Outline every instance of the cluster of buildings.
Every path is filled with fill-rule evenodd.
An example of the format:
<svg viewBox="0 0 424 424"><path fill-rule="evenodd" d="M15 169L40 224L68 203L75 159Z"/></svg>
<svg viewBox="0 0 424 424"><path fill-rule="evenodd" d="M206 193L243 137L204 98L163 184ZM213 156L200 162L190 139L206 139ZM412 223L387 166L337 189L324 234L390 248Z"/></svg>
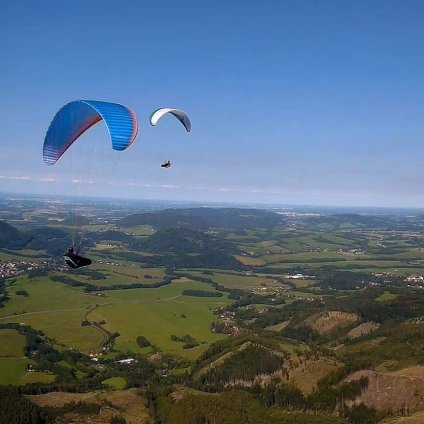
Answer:
<svg viewBox="0 0 424 424"><path fill-rule="evenodd" d="M128 365L136 362L138 361L134 358L131 357L123 359L119 360L116 360L115 363L117 364ZM103 354L102 352L91 352L89 355L91 360L97 363Z"/></svg>
<svg viewBox="0 0 424 424"><path fill-rule="evenodd" d="M420 275L413 275L406 277L404 280L404 282L411 286L424 287L424 276Z"/></svg>
<svg viewBox="0 0 424 424"><path fill-rule="evenodd" d="M103 355L104 354L108 353L109 349L110 346L107 345L100 348L102 349L99 351L93 351L89 353L89 356L92 361L96 362L100 361L99 360Z"/></svg>
<svg viewBox="0 0 424 424"><path fill-rule="evenodd" d="M95 362L98 362L100 357L102 356L102 352L91 352L89 355L90 359Z"/></svg>
<svg viewBox="0 0 424 424"><path fill-rule="evenodd" d="M211 329L212 332L228 334L232 336L237 336L241 334L242 333L242 329L234 324L226 322L227 323L219 323L222 325L217 325Z"/></svg>
<svg viewBox="0 0 424 424"><path fill-rule="evenodd" d="M128 365L134 363L138 362L137 361L135 358L129 357L130 358L126 358L118 360L115 361L115 364ZM91 360L95 362L99 362L99 360L103 354L100 352L91 352L89 355ZM100 363L96 366L101 367Z"/></svg>
<svg viewBox="0 0 424 424"><path fill-rule="evenodd" d="M21 272L17 265L17 263L13 262L0 262L0 277L6 278L18 275Z"/></svg>
<svg viewBox="0 0 424 424"><path fill-rule="evenodd" d="M315 279L316 277L312 275L306 275L299 273L295 274L284 275L284 278L291 279Z"/></svg>
<svg viewBox="0 0 424 424"><path fill-rule="evenodd" d="M264 295L273 294L271 295L281 294L287 290L286 286L280 286L282 287L274 286L260 285L262 286L257 286L252 289L252 293L260 295ZM274 301L276 301L276 298L274 298Z"/></svg>
<svg viewBox="0 0 424 424"><path fill-rule="evenodd" d="M221 321L213 326L211 330L212 332L228 334L234 336L241 335L242 329L236 325L234 321L235 313L230 311L224 310L220 308L214 312L218 313Z"/></svg>
<svg viewBox="0 0 424 424"><path fill-rule="evenodd" d="M46 267L48 265L47 262L35 262L13 261L0 261L0 278L7 278L12 277L28 272L42 268Z"/></svg>
<svg viewBox="0 0 424 424"><path fill-rule="evenodd" d="M365 253L362 249L358 248L353 248L355 249L350 249L346 250L342 249L337 250L338 253L349 255L364 255Z"/></svg>
<svg viewBox="0 0 424 424"><path fill-rule="evenodd" d="M137 362L136 359L129 357L131 358L127 358L115 361L116 362L114 363L121 364L129 365L129 364Z"/></svg>

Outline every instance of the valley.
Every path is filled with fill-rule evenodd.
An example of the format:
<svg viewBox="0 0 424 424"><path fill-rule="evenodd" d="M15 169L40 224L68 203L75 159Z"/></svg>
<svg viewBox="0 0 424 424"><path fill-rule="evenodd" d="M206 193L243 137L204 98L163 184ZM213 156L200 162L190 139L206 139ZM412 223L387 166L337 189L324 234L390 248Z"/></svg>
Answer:
<svg viewBox="0 0 424 424"><path fill-rule="evenodd" d="M417 423L424 410L424 280L422 266L424 259L424 215L419 211L382 210L358 212L318 208L314 213L297 208L279 208L201 207L194 205L111 204L106 201L72 203L59 199L23 198L13 199L3 196L0 201L0 384L5 398L27 405L23 408L61 423L72 416L75 423L93 414L98 422L158 423L205 422L240 423L240 417L255 423ZM73 270L65 265L61 256L72 243L81 244L81 253L94 261L90 267ZM140 405L139 418L130 414L133 407L118 406L127 397ZM108 404L109 413L96 412Z"/></svg>

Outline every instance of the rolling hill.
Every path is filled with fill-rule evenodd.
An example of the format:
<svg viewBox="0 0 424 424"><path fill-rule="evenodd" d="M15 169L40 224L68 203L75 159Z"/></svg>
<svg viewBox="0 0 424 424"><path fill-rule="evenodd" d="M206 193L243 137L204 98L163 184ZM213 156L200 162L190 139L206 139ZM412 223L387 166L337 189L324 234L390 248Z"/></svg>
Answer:
<svg viewBox="0 0 424 424"><path fill-rule="evenodd" d="M180 227L201 230L216 228L232 229L236 230L263 227L269 228L274 226L283 222L283 218L279 215L275 213L263 210L251 209L227 208L192 208L188 209L167 209L155 212L142 213L131 215L121 220L118 224L124 227L131 227L141 225L150 225L155 228L162 229Z"/></svg>

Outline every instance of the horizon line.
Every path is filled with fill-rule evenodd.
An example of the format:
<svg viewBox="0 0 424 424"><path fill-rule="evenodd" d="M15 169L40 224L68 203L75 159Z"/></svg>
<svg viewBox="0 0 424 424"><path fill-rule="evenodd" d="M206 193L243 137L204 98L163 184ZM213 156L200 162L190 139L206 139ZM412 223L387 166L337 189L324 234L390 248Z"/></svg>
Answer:
<svg viewBox="0 0 424 424"><path fill-rule="evenodd" d="M262 202L242 201L226 201L212 200L204 201L188 199L187 200L173 199L132 198L116 196L116 197L73 195L38 193L28 193L5 191L0 191L0 197L12 196L36 198L51 198L69 200L78 200L85 201L89 200L96 201L111 201L115 202L119 200L125 201L133 203L140 202L165 203L174 204L196 204L204 206L212 205L221 206L230 205L234 206L238 205L244 207L264 209L281 208L290 208L292 209L300 208L335 209L350 209L363 210L372 209L385 210L424 211L424 207L416 206L392 206L370 205L351 205L329 204L295 203Z"/></svg>

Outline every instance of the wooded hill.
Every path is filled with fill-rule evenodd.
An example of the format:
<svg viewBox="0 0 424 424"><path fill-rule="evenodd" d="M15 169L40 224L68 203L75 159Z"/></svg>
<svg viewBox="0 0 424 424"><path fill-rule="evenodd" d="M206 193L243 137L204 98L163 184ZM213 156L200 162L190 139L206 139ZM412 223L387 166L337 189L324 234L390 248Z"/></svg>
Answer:
<svg viewBox="0 0 424 424"><path fill-rule="evenodd" d="M24 249L45 250L49 253L54 254L59 254L64 252L72 243L70 235L58 229L45 227L33 229L28 231L19 231L14 227L3 221L0 221L0 248L13 249Z"/></svg>
<svg viewBox="0 0 424 424"><path fill-rule="evenodd" d="M213 228L219 228L241 230L264 227L268 228L284 222L282 216L275 213L263 210L251 209L227 208L192 208L188 209L168 209L160 211L130 215L117 223L123 227L131 227L141 225L149 225L158 229L162 229L180 227L202 230Z"/></svg>
<svg viewBox="0 0 424 424"><path fill-rule="evenodd" d="M132 245L132 247L141 250L160 253L172 253L176 254L195 253L207 253L221 251L231 254L236 254L240 251L234 243L213 236L199 231L183 228L174 228L172 229L160 230L143 240Z"/></svg>

